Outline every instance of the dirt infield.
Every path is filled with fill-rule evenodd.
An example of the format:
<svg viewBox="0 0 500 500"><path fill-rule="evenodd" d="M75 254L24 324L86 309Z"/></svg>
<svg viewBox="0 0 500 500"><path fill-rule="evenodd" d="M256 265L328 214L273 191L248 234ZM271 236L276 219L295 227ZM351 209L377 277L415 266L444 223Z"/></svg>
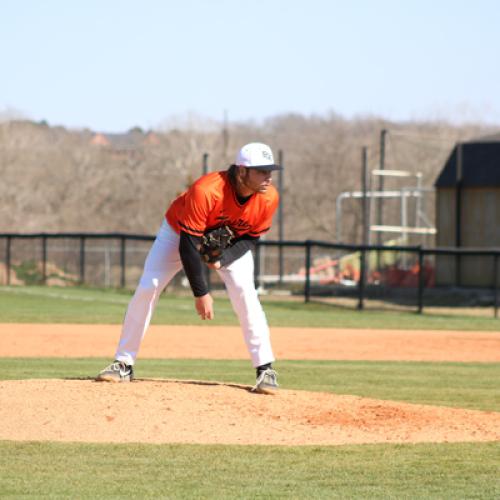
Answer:
<svg viewBox="0 0 500 500"><path fill-rule="evenodd" d="M486 441L500 440L500 413L484 412L382 401L351 396L283 390L274 395L255 395L244 386L181 381L140 381L129 384L114 384L75 380L23 380L0 382L0 439L96 442L118 442L299 445L336 445L354 443L384 443Z"/></svg>
<svg viewBox="0 0 500 500"><path fill-rule="evenodd" d="M90 380L21 380L0 382L0 440L30 440L100 442L189 443L307 445L334 445L354 443L393 443L483 441L500 441L500 413L428 406L314 392L282 390L273 395L255 395L245 386L212 382L161 380L140 380L130 384L97 383ZM487 362L500 361L500 333L303 329L274 328L273 341L278 358L286 359L381 360L413 360ZM0 324L0 357L19 356L80 357L95 356L112 358L121 327L112 325L26 325ZM152 326L144 342L140 357L154 358L248 359L239 329L234 327L188 327Z"/></svg>
<svg viewBox="0 0 500 500"><path fill-rule="evenodd" d="M410 361L500 362L500 332L382 330L272 328L273 348L278 359L374 360ZM10 324L0 324L0 357L113 357L120 334L120 325ZM140 358L197 359L249 359L239 328L230 326L153 326L148 331L141 348Z"/></svg>

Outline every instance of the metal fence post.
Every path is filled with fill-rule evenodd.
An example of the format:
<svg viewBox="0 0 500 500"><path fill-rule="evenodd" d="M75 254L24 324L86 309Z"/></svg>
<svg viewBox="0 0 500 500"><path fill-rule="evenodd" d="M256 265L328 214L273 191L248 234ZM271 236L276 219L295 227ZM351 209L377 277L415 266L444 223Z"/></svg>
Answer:
<svg viewBox="0 0 500 500"><path fill-rule="evenodd" d="M385 168L385 155L387 130L383 128L380 132L380 149L379 168L382 172ZM376 217L376 225L383 226L383 205L384 199L382 196L378 199ZM377 271L380 272L381 268L381 253L378 249L376 256L376 261ZM380 175L378 185L378 191L383 193L384 189L384 175ZM377 245L382 246L382 232L377 232Z"/></svg>
<svg viewBox="0 0 500 500"><path fill-rule="evenodd" d="M462 247L462 202L463 180L463 145L460 141L456 146L456 160L455 169L456 173L455 190L455 244L456 248ZM462 260L461 256L458 252L455 256L456 267L455 272L456 272L455 279L456 281L455 286L460 287L462 283Z"/></svg>
<svg viewBox="0 0 500 500"><path fill-rule="evenodd" d="M280 242L284 240L284 229L283 210L284 196L283 192L284 172L283 170L280 170L278 174L278 190L279 194L278 217L278 224L279 238ZM283 247L280 243L278 248L279 262L279 283L281 284L283 281L284 268ZM283 168L283 151L279 149L278 156L278 164Z"/></svg>
<svg viewBox="0 0 500 500"><path fill-rule="evenodd" d="M307 304L310 300L311 290L310 282L311 266L311 243L309 239L306 242L305 269L305 290L304 288L305 301Z"/></svg>
<svg viewBox="0 0 500 500"><path fill-rule="evenodd" d="M357 305L358 310L364 310L365 281L366 275L366 267L365 263L366 257L366 251L364 247L360 252L360 265L359 288L359 292L358 307Z"/></svg>
<svg viewBox="0 0 500 500"><path fill-rule="evenodd" d="M362 222L363 226L362 243L366 248L370 243L370 222L371 218L370 214L371 208L371 199L368 195L368 190L370 189L369 182L370 184L368 169L368 147L362 147L362 177L361 181L363 197L362 200ZM369 261L364 254L363 260L364 268L363 279L365 278L369 265Z"/></svg>
<svg viewBox="0 0 500 500"><path fill-rule="evenodd" d="M418 313L422 315L423 309L423 295L425 283L424 266L424 254L421 246L418 251L419 272L418 285Z"/></svg>
<svg viewBox="0 0 500 500"><path fill-rule="evenodd" d="M80 284L84 284L85 278L85 236L80 236Z"/></svg>
<svg viewBox="0 0 500 500"><path fill-rule="evenodd" d="M11 261L11 237L7 235L6 248L6 284L10 286L10 281Z"/></svg>
<svg viewBox="0 0 500 500"><path fill-rule="evenodd" d="M296 241L277 241L260 241L256 246L254 253L254 275L255 287L259 289L267 284L265 247L283 247L305 248L304 260L305 268L302 267L304 303L311 302L313 292L317 293L317 284L312 282L317 276L313 261L314 256L313 251L317 248L334 248L338 250L359 253L359 277L353 277L354 281L358 278L356 294L358 299L357 309L363 310L366 297L370 298L372 288L377 289L371 282L368 270L372 251L393 252L410 252L413 257L417 254L418 263L417 284L412 279L412 287L416 289L417 313L423 314L425 303L433 300L431 291L434 269L440 264L434 264L433 256L449 256L493 258L493 278L484 285L489 291L489 298L493 292L494 318L500 318L500 250L493 248L426 248L422 246L406 246L384 247L367 245L332 243L314 240ZM9 286L16 279L17 261L22 255L12 258L12 247L18 239L23 243L41 240L41 261L38 253L36 264L39 273L39 281L48 284L51 273L48 258L49 242L53 238L70 238L75 244L79 241L79 263L78 254L72 243L71 250L71 277L74 272L74 265L79 266L79 284L85 284L87 271L92 282L94 274L95 259L91 257L89 270L86 261L86 239L92 239L120 241L120 287L126 287L127 261L126 255L127 247L127 240L153 241L154 237L116 233L43 233L29 234L1 233L0 238L5 240L5 274L4 283ZM401 276L397 273L392 282L389 274L385 286L399 286L406 275ZM51 265L57 265L57 258L51 254ZM208 283L210 287L210 275L216 286L213 273L208 275ZM14 279L10 274L14 268ZM55 251L52 242L51 252ZM334 284L338 283L336 274Z"/></svg>
<svg viewBox="0 0 500 500"><path fill-rule="evenodd" d="M46 283L47 277L47 238L44 234L42 237L42 282L45 286Z"/></svg>

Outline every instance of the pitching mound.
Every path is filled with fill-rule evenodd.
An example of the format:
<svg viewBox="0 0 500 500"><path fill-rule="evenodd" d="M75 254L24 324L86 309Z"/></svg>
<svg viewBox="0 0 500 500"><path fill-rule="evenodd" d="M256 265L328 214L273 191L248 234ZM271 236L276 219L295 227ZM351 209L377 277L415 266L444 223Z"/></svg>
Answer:
<svg viewBox="0 0 500 500"><path fill-rule="evenodd" d="M0 382L0 440L38 440L47 441L236 444L301 445L334 445L360 443L399 443L477 441L500 441L500 413L418 405L323 393L283 390L273 395L260 395L249 392L249 386L191 381L159 380L140 380L130 384L97 383L90 380L22 380Z"/></svg>

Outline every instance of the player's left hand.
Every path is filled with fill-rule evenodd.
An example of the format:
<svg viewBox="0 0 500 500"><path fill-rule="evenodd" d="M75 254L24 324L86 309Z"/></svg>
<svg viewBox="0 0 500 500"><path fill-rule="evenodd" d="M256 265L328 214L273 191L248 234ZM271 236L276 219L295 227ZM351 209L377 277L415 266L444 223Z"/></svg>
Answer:
<svg viewBox="0 0 500 500"><path fill-rule="evenodd" d="M211 269L212 269L216 270L221 268L221 262L219 261L218 261L211 263L207 263L207 266Z"/></svg>
<svg viewBox="0 0 500 500"><path fill-rule="evenodd" d="M232 246L235 234L231 228L227 226L222 226L205 233L202 238L200 248L199 250L203 260L207 263L214 263L220 260L225 249Z"/></svg>

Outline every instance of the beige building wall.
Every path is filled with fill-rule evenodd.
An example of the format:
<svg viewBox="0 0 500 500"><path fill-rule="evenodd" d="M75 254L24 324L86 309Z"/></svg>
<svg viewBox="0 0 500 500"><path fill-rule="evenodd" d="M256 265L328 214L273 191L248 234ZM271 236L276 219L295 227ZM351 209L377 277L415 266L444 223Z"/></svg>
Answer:
<svg viewBox="0 0 500 500"><path fill-rule="evenodd" d="M500 189L492 188L464 188L462 192L462 211L461 232L462 248L489 248L496 247L500 249ZM456 269L460 264L460 271L461 285L488 287L492 286L494 281L494 266L493 257L460 257L436 256L436 285L455 285L457 276ZM437 247L455 247L455 188L439 188L437 192L436 207Z"/></svg>

